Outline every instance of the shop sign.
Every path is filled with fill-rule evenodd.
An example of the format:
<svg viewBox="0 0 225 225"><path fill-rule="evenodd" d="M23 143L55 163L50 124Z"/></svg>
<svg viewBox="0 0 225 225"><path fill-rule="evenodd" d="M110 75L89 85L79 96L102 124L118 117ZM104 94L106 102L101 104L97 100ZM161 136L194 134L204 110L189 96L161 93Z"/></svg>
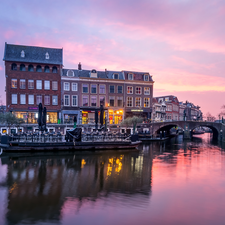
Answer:
<svg viewBox="0 0 225 225"><path fill-rule="evenodd" d="M28 107L28 110L38 110L38 107Z"/></svg>

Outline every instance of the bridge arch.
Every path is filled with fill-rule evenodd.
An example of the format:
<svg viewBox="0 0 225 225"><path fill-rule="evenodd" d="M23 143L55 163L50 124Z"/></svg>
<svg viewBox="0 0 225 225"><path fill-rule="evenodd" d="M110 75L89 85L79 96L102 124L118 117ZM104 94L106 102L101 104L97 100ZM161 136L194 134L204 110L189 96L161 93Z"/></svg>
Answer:
<svg viewBox="0 0 225 225"><path fill-rule="evenodd" d="M184 127L174 121L174 122L164 124L158 128L156 128L155 133L159 134L161 130L163 133L165 130L166 134L169 134L170 129L174 127L179 127L184 130Z"/></svg>
<svg viewBox="0 0 225 225"><path fill-rule="evenodd" d="M201 124L197 125L191 128L191 132L193 132L193 130L199 127L207 127L211 129L213 134L213 139L215 139L215 140L219 138L220 130L214 126L212 125L204 124L200 125Z"/></svg>

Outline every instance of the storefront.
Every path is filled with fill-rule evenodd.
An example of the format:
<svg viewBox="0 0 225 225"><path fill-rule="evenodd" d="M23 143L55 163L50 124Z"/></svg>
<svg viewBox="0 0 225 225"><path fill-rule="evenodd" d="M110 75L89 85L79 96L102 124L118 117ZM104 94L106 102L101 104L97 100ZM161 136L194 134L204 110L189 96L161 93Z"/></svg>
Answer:
<svg viewBox="0 0 225 225"><path fill-rule="evenodd" d="M109 124L120 124L123 120L123 115L124 117L123 110L115 110L109 109L108 112L109 120Z"/></svg>
<svg viewBox="0 0 225 225"><path fill-rule="evenodd" d="M77 124L81 124L81 121L79 121L80 115L80 111L78 110L63 110L62 113L62 123L67 124L74 124L74 117L78 118L77 119Z"/></svg>

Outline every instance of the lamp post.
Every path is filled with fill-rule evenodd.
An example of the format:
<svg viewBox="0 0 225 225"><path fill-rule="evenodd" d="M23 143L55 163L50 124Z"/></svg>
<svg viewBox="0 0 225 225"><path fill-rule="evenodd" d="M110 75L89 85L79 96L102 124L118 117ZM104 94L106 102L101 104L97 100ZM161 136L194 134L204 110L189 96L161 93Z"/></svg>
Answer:
<svg viewBox="0 0 225 225"><path fill-rule="evenodd" d="M219 115L219 124L220 122L220 113Z"/></svg>

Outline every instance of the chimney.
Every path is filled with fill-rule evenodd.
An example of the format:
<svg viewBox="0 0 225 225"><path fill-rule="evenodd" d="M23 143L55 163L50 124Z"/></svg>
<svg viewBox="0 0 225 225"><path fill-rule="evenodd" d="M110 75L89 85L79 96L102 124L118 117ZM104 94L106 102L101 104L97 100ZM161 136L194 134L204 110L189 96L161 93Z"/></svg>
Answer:
<svg viewBox="0 0 225 225"><path fill-rule="evenodd" d="M79 62L78 66L78 70L82 70L81 63Z"/></svg>

